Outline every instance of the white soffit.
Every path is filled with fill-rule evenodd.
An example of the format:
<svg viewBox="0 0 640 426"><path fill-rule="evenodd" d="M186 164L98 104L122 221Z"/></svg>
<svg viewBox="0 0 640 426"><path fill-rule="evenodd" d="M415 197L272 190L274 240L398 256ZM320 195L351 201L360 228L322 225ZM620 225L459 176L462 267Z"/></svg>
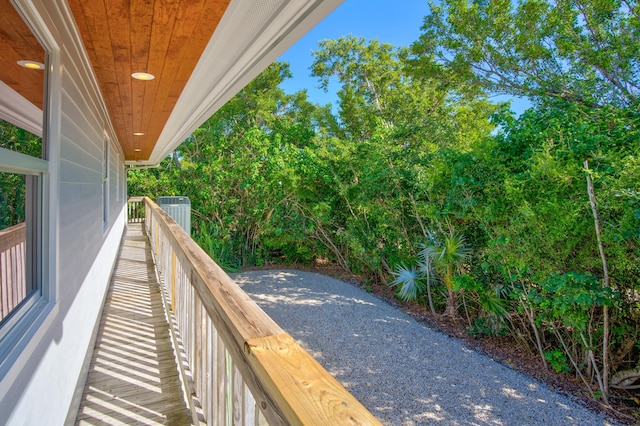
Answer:
<svg viewBox="0 0 640 426"><path fill-rule="evenodd" d="M186 139L192 132L209 118L232 97L292 45L339 5L344 0L232 0L183 91L158 140L149 160L141 163L131 162L131 164L146 165L157 164Z"/></svg>

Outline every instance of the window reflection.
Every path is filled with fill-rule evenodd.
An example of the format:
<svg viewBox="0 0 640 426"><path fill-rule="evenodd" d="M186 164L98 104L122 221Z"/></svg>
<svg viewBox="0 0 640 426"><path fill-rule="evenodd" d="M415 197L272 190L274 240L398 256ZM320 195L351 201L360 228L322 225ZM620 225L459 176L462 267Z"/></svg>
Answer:
<svg viewBox="0 0 640 426"><path fill-rule="evenodd" d="M39 137L15 125L1 119L0 120L0 148L4 148L16 152L35 157L42 158L42 139Z"/></svg>
<svg viewBox="0 0 640 426"><path fill-rule="evenodd" d="M0 310L0 322L4 325L10 322L9 317L20 319L21 305L28 305L29 296L42 290L42 241L44 217L42 201L46 199L43 184L47 170L46 159L46 144L42 142L44 112L46 103L45 87L47 55L39 41L10 0L0 0ZM10 327L0 330L0 336Z"/></svg>
<svg viewBox="0 0 640 426"><path fill-rule="evenodd" d="M26 207L25 199L27 188L26 175L7 173L0 173L0 322L10 315L28 295L26 252L27 254Z"/></svg>

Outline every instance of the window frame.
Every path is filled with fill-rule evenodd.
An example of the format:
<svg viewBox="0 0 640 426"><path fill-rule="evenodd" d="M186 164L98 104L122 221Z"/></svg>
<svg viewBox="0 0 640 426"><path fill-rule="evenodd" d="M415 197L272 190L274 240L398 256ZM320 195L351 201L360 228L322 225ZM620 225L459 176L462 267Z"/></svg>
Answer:
<svg viewBox="0 0 640 426"><path fill-rule="evenodd" d="M116 153L116 162L117 164L115 170L116 168L116 176L114 184L115 184L116 196L116 202L119 203L121 202L121 187L120 183L121 175L121 171L119 166L121 158L120 154L117 150Z"/></svg>
<svg viewBox="0 0 640 426"><path fill-rule="evenodd" d="M103 232L106 232L109 228L109 202L110 194L109 196L110 164L110 159L111 155L110 153L111 145L110 140L106 133L103 136L103 166L102 181L103 225Z"/></svg>
<svg viewBox="0 0 640 426"><path fill-rule="evenodd" d="M0 362L6 357L18 340L24 337L25 329L34 322L38 314L42 311L52 293L49 288L49 281L45 274L48 269L47 260L48 252L46 245L49 240L48 231L49 205L48 207L50 180L49 171L50 166L49 161L43 158L37 158L0 147L0 172L20 174L26 176L27 191L25 200L27 215L25 219L27 232L27 251L25 261L27 285L30 293L0 325ZM46 141L42 137L43 151L42 157L46 157Z"/></svg>
<svg viewBox="0 0 640 426"><path fill-rule="evenodd" d="M42 297L44 284L43 269L43 249L46 209L42 202L48 194L46 188L46 183L48 179L49 169L48 161L6 149L0 147L0 172L24 175L26 179L27 191L25 200L27 215L25 221L27 225L27 252L25 260L26 278L30 293L5 320L0 327L0 346L6 336L20 319L23 315L19 311L27 311L36 303L35 299ZM2 353L2 347L0 347L0 357Z"/></svg>
<svg viewBox="0 0 640 426"><path fill-rule="evenodd" d="M24 174L30 180L36 183L33 196L24 202L33 203L29 209L33 212L32 225L32 255L36 255L35 264L26 266L31 268L36 285L36 290L22 302L0 327L0 380L18 373L28 359L20 356L24 351L33 351L41 339L53 324L59 309L57 302L59 293L58 270L58 229L59 191L58 186L61 125L61 57L59 45L55 41L54 36L46 26L36 8L32 3L17 0L11 2L27 23L45 51L45 58L42 121L36 124L30 114L24 115L22 110L10 111L16 114L11 116L12 121L24 129L41 136L42 144L42 159L6 149L0 149L0 171L4 172ZM41 123L41 128L33 127Z"/></svg>

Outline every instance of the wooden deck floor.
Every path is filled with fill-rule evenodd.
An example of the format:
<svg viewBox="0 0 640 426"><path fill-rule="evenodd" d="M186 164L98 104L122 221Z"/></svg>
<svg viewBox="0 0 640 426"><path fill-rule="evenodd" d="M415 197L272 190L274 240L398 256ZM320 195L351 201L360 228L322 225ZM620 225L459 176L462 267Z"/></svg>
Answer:
<svg viewBox="0 0 640 426"><path fill-rule="evenodd" d="M78 425L106 425L123 424L156 425L160 424L181 425L192 425L192 417L184 398L168 325L163 308L159 285L156 280L148 239L143 232L142 224L129 224L104 307L100 326L82 401L76 421Z"/></svg>

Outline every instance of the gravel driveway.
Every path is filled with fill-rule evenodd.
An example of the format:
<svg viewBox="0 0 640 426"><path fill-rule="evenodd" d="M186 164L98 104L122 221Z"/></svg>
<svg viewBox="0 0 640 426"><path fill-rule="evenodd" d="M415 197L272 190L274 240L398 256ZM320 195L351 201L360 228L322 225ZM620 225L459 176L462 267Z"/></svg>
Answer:
<svg viewBox="0 0 640 426"><path fill-rule="evenodd" d="M428 328L380 299L353 286L329 277L313 273L286 270L282 271L255 271L231 275L236 282L284 329L290 334L380 420L387 425L412 425L438 423L450 425L594 425L611 424L598 415L547 388L542 384L467 348L463 343Z"/></svg>

